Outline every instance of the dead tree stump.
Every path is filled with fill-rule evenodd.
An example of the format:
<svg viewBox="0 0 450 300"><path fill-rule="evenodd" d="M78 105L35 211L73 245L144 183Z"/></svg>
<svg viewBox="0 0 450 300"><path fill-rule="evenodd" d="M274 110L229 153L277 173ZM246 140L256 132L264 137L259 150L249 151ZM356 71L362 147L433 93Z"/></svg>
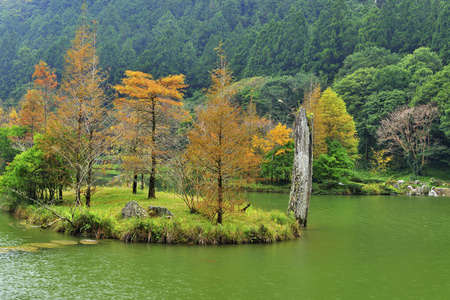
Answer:
<svg viewBox="0 0 450 300"><path fill-rule="evenodd" d="M308 119L305 109L300 108L295 119L294 131L295 145L294 160L292 172L292 180L288 213L292 212L302 227L306 227L312 186L312 173L313 151L313 123L312 116Z"/></svg>

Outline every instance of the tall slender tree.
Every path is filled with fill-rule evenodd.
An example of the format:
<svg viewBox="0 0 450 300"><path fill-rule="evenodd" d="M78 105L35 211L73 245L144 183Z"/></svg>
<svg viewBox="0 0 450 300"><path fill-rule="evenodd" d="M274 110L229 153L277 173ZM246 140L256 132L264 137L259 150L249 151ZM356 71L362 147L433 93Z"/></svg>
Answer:
<svg viewBox="0 0 450 300"><path fill-rule="evenodd" d="M219 67L211 72L212 85L207 92L208 101L205 107L198 111L197 120L192 131L188 133L189 143L187 151L187 156L190 161L201 168L204 172L205 184L204 197L210 216L217 216L217 224L222 224L223 216L227 209L233 209L236 203L234 198L230 197L229 182L231 178L245 174L252 162L250 148L250 139L244 128L241 111L232 105L232 98L234 91L231 87L232 77L226 63L226 58L220 44L218 50L220 62Z"/></svg>
<svg viewBox="0 0 450 300"><path fill-rule="evenodd" d="M55 144L51 147L65 159L73 173L73 180L77 205L81 204L81 189L85 185L86 206L90 207L93 184L93 171L94 163L106 150L109 145L107 138L110 125L105 104L106 97L103 85L106 79L99 67L99 63L96 51L96 35L95 28L88 23L86 15L86 6L83 4L83 21L81 26L77 29L75 37L65 57L65 66L64 75L61 87L61 96L58 102L58 120L51 125L49 132L54 138Z"/></svg>

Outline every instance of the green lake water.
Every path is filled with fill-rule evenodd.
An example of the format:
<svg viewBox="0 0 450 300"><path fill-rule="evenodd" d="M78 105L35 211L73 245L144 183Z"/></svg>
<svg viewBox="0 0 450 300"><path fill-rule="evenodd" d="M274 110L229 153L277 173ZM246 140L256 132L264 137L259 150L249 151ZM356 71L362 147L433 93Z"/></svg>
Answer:
<svg viewBox="0 0 450 300"><path fill-rule="evenodd" d="M34 253L12 252L0 255L0 299L363 299L450 299L450 198L402 197L321 196L312 198L308 226L300 239L267 245L198 246L130 244L104 241L98 245L84 245L66 246L60 249L49 249ZM0 212L0 246L15 246L32 242L47 242L57 239L76 240L80 239L38 229L24 229L14 225L17 221L8 214ZM252 205L270 209L286 209L288 200L288 195L268 194L249 194Z"/></svg>

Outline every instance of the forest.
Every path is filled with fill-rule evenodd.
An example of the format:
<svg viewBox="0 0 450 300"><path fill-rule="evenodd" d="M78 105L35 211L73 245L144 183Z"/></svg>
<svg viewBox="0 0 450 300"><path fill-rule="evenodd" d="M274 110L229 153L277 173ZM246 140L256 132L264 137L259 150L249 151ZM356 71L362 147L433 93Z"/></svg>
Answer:
<svg viewBox="0 0 450 300"><path fill-rule="evenodd" d="M217 206L213 210L219 224L225 201L225 186L239 185L238 181L247 178L273 183L289 183L293 153L291 130L294 113L302 105L314 119L314 182L321 184L352 180L355 168L378 174L388 171L424 175L429 165L444 170L449 165L450 125L450 76L449 25L450 5L443 0L389 0L383 1L331 0L273 0L129 1L5 0L0 3L0 125L0 172L4 172L2 184L10 188L30 188L30 180L40 174L35 186L27 191L26 197L52 199L66 186L73 186L78 204L83 193L89 207L96 175L117 164L128 173L135 193L140 176L148 179L148 198L154 198L158 178L172 178L182 186L186 203L190 209L208 211L210 207L197 207L195 195L212 196ZM224 114L229 123L218 129L216 117ZM220 150L210 142L216 138L224 145ZM217 182L213 189L195 190L199 186L209 186ZM28 172L30 163L35 163L35 173ZM224 156L218 160L213 154L221 151Z"/></svg>

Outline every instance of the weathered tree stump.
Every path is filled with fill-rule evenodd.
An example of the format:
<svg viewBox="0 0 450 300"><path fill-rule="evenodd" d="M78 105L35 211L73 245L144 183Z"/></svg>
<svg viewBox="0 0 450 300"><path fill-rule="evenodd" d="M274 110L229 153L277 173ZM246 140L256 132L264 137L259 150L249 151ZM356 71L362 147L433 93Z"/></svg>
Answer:
<svg viewBox="0 0 450 300"><path fill-rule="evenodd" d="M294 160L292 172L292 180L288 213L292 212L302 227L307 227L307 219L311 193L312 185L312 173L313 151L313 125L312 116L309 121L305 109L300 108L295 119L294 131L295 145Z"/></svg>

